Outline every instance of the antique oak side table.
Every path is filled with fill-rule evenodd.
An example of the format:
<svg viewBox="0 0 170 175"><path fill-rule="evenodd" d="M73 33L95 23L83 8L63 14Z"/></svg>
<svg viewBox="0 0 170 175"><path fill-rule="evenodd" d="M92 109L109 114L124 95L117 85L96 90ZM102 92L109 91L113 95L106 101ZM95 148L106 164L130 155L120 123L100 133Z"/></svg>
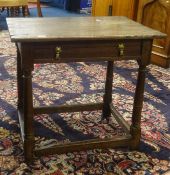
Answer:
<svg viewBox="0 0 170 175"><path fill-rule="evenodd" d="M150 58L152 46L152 42L154 38L164 38L166 35L158 31L153 30L131 20L125 17L118 17L66 17L44 18L8 18L7 20L11 41L16 43L17 51L17 71L18 93L18 113L24 147L24 154L26 162L31 162L34 156L38 156L47 154L62 153L87 149L124 146L128 146L133 149L137 149L140 143L141 129L141 114L143 99L146 66L150 63ZM107 71L105 87L105 91L102 103L74 105L49 106L51 107L43 106L37 107L33 106L32 81L32 72L36 63L55 63L80 62L83 61L107 61ZM33 116L37 114L85 111L91 111L93 110L102 110L102 119L109 120L110 115L113 115L119 124L123 127L126 134L118 137L101 139L95 139L84 141L80 141L63 144L59 144L48 147L35 148L35 141ZM138 75L133 107L132 122L130 127L112 104L113 62L116 60L135 60L139 63Z"/></svg>

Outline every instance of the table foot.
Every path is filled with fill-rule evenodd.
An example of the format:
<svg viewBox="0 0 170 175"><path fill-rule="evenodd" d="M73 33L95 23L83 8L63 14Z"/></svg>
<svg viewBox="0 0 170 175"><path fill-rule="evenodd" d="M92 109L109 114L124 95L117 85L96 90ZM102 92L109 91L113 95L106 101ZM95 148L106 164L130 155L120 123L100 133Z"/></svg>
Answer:
<svg viewBox="0 0 170 175"><path fill-rule="evenodd" d="M33 145L34 141L34 138L33 140L32 136L29 136L32 138L28 139L24 139L24 156L26 163L31 164L33 161L33 157L34 143Z"/></svg>
<svg viewBox="0 0 170 175"><path fill-rule="evenodd" d="M110 122L109 118L105 118L103 116L99 122L99 124L109 124Z"/></svg>
<svg viewBox="0 0 170 175"><path fill-rule="evenodd" d="M130 149L133 150L138 150L139 149L141 134L141 129L138 127L131 126L130 128L130 132L132 137L132 141L130 145Z"/></svg>

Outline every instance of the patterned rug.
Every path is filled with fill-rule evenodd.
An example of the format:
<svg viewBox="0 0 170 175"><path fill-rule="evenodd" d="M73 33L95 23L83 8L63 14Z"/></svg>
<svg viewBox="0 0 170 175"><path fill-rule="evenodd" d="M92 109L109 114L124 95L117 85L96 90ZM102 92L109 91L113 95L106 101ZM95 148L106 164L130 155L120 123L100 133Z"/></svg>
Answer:
<svg viewBox="0 0 170 175"><path fill-rule="evenodd" d="M146 81L143 110L142 111L142 137L139 151L130 151L127 149L99 149L70 153L59 155L54 155L37 158L31 166L27 166L23 157L23 147L20 135L20 130L16 108L17 98L16 75L16 52L15 45L11 43L7 32L1 32L0 35L0 169L1 175L20 175L24 174L47 175L147 175L170 174L170 135L169 131L170 117L170 71L151 65L149 66ZM72 63L68 64L52 64L36 65L33 74L34 105L69 104L76 103L101 102L104 90L104 86L106 69L106 63ZM123 131L113 119L109 125L105 124L98 124L101 117L101 111L94 111L90 112L84 111L85 112L67 113L35 116L36 136L36 145L48 145L79 140L84 140L88 138L100 138L113 137L116 135L124 135ZM123 62L115 62L113 89L113 103L117 109L130 124L131 118L133 99L137 74L137 65L134 61Z"/></svg>

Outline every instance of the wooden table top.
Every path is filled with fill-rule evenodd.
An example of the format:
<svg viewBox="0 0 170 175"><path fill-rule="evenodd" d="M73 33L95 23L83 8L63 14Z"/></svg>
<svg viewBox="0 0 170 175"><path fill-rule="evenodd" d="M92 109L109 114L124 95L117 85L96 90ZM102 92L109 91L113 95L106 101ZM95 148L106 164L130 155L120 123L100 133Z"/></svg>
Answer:
<svg viewBox="0 0 170 175"><path fill-rule="evenodd" d="M16 42L49 41L54 41L85 40L118 39L138 39L157 38L161 38L167 35L158 31L151 29L133 21L125 17L117 16L95 17L89 17L55 17L33 18L7 18L7 22L10 35L12 42Z"/></svg>

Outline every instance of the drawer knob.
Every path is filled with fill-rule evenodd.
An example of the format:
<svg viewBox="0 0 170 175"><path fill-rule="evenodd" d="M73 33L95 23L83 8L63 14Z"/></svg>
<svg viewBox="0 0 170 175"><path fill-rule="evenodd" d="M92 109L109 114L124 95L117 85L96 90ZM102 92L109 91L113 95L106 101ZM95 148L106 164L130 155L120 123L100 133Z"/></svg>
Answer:
<svg viewBox="0 0 170 175"><path fill-rule="evenodd" d="M122 43L118 45L119 52L119 56L124 56L124 49L125 47L123 43Z"/></svg>
<svg viewBox="0 0 170 175"><path fill-rule="evenodd" d="M56 47L56 59L58 59L59 58L62 51L61 47Z"/></svg>

